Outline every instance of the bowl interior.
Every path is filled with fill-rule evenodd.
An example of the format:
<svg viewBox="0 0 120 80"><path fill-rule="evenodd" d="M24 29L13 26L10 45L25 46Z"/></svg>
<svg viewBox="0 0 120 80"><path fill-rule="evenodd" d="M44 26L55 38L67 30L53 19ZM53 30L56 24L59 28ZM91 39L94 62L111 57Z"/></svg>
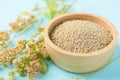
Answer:
<svg viewBox="0 0 120 80"><path fill-rule="evenodd" d="M113 39L109 45L106 45L108 46L100 50L99 51L104 51L108 49L106 48L109 48L114 45L115 45L117 38L117 32L113 25L107 20L104 18L96 15L83 13L71 13L67 14L64 15L60 16L59 16L52 20L48 26L47 30L47 34L51 44L53 44L51 46L55 48L57 47L56 51L58 49L57 45L56 47L54 43L52 43L51 39L50 41L50 36L51 32L54 28L55 26L67 20L79 19L82 20L89 20L99 24L103 26L102 27L106 30L110 32L113 38ZM69 51L63 50L63 53L70 53L71 54ZM95 52L91 52L91 54L96 54L96 52L98 53L98 51L97 51L93 51ZM80 55L80 53L77 54Z"/></svg>

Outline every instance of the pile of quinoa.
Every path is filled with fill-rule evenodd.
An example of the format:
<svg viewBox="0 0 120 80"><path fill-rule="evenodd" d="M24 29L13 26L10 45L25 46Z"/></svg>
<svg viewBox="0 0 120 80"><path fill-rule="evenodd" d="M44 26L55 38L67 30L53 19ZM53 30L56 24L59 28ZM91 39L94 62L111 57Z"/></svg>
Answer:
<svg viewBox="0 0 120 80"><path fill-rule="evenodd" d="M50 38L53 43L59 47L65 50L70 51L74 53L88 53L98 50L105 48L112 40L112 36L110 32L104 29L103 26L92 21L88 20L67 20L56 26L55 27L51 32L50 34Z"/></svg>

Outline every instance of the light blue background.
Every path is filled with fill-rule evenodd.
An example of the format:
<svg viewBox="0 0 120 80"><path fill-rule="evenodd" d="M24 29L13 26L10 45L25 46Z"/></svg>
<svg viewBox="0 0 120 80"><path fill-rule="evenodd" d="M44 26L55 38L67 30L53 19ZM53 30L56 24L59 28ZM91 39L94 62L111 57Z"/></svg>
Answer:
<svg viewBox="0 0 120 80"><path fill-rule="evenodd" d="M78 0L73 6L71 10L73 12L87 12L99 15L104 17L111 21L116 27L118 31L119 34L120 32L120 0ZM9 28L9 22L14 21L15 21L18 15L24 10L31 10L38 1L39 5L40 6L44 6L43 1L39 0L0 0L0 30L10 29ZM38 80L62 80L64 77L64 80L75 80L77 78L81 78L79 77L85 75L83 74L76 74L67 72L63 70L62 70L53 63L51 62L53 61L49 61L48 64L48 72L44 75L37 75L39 76L35 79ZM105 68L99 72L97 74L85 79L86 78L84 78L80 80L120 80L120 60L118 60L113 63L109 65ZM23 34L18 38L14 40L20 39L24 39L26 38L28 39L30 35L36 32L36 26L41 24L39 23L33 26L35 27L34 29L32 28L27 31L28 32ZM1 65L0 67L0 77L8 78L7 74L8 70L13 69L13 67L12 66L4 68ZM116 57L120 55L120 40L119 38L116 50L116 52L113 57L113 58ZM17 75L18 80L27 80L27 78L25 77L20 77ZM69 1L70 3L70 0L66 0ZM120 36L119 37L120 39ZM71 79L72 78L74 79Z"/></svg>

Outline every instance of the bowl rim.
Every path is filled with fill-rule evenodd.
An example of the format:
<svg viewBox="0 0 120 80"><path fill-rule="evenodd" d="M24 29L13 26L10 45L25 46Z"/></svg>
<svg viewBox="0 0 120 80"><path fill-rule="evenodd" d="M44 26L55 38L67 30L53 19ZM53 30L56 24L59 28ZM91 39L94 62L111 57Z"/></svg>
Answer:
<svg viewBox="0 0 120 80"><path fill-rule="evenodd" d="M56 17L50 21L48 25L46 26L44 34L45 42L46 43L51 47L60 53L65 55L78 56L86 57L98 55L101 55L107 51L110 51L108 50L112 49L112 47L116 45L118 37L118 33L116 29L112 23L110 21L103 17L99 16L95 14L88 13L78 12L74 12L70 13L66 13ZM88 53L76 53L69 51L63 49L59 47L52 42L49 37L49 31L48 31L51 24L52 24L57 20L61 18L63 18L67 16L73 16L74 15L84 15L94 17L99 19L103 21L109 25L111 29L113 34L112 33L113 37L113 40L110 42L111 43L102 49Z"/></svg>

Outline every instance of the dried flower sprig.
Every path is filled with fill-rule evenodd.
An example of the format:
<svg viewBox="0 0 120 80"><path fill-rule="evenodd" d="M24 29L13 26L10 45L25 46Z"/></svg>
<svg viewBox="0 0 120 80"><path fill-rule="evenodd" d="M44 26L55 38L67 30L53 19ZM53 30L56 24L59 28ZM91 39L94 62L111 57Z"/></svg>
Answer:
<svg viewBox="0 0 120 80"><path fill-rule="evenodd" d="M7 41L9 39L9 35L8 35L7 31L0 31L0 41Z"/></svg>
<svg viewBox="0 0 120 80"><path fill-rule="evenodd" d="M6 41L0 41L0 51L1 51L7 48L7 46Z"/></svg>
<svg viewBox="0 0 120 80"><path fill-rule="evenodd" d="M14 47L9 49L9 47L7 50L7 48L1 51L0 52L0 62L5 66L9 65L16 57L17 55L21 53L21 51L25 48L26 40L19 40L17 45Z"/></svg>
<svg viewBox="0 0 120 80"><path fill-rule="evenodd" d="M43 33L44 35L44 28L46 27L39 27L37 32L34 34L32 36L29 41L24 40L20 40L16 46L16 47L11 48L7 48L6 42L5 41L0 43L1 48L2 46L0 53L0 62L5 66L9 65L12 62L16 69L16 70L21 76L27 73L29 79L33 80L33 79L37 74L41 73L45 74L47 71L47 64L46 59L48 56L45 45L44 40ZM46 2L47 8L42 12L42 16L46 16L46 18L51 19L58 15L63 14L67 12L71 6L72 5L67 5L64 0L61 0L60 3L54 0ZM29 28L36 20L36 16L32 15L30 12L26 11L25 10L22 14L29 17L28 19L19 17L17 19L15 22L10 23L10 25L12 29L12 31L17 32L17 33L21 31L22 32ZM33 10L34 11L40 10L41 13L41 11L38 7L38 5L36 5ZM16 80L16 78L14 76L9 79ZM12 76L14 73L10 71L9 74ZM59 5L63 5L60 7L59 9ZM6 38L5 40L7 40ZM21 53L22 51L22 55Z"/></svg>
<svg viewBox="0 0 120 80"><path fill-rule="evenodd" d="M63 14L67 12L68 12L73 3L71 4L66 4L64 0L56 1L58 0L50 0L46 2L46 4L47 8L42 11L48 19L51 19L55 17L56 16L61 15L59 14Z"/></svg>
<svg viewBox="0 0 120 80"><path fill-rule="evenodd" d="M35 16L31 14L31 16L30 14L28 19L22 18L19 16L16 21L17 22L12 22L9 24L13 31L20 31L28 27L31 27L27 25L29 25L35 22L36 20Z"/></svg>
<svg viewBox="0 0 120 80"><path fill-rule="evenodd" d="M30 61L29 65L27 65L26 64L25 69L28 73L27 75L30 80L31 78L32 80L33 76L37 75L40 71L41 64L40 63L39 59L35 60Z"/></svg>
<svg viewBox="0 0 120 80"><path fill-rule="evenodd" d="M8 72L8 75L13 77L14 75L15 77L15 71L11 70Z"/></svg>
<svg viewBox="0 0 120 80"><path fill-rule="evenodd" d="M26 47L23 53L24 53L24 54L20 56L16 59L13 61L13 65L14 65L17 71L21 76L25 74L27 71L27 74L29 79L33 79L33 77L40 73L46 73L47 69L47 64L45 59L44 58L48 56L44 43L43 33L44 29L45 28L41 27L37 30L39 31L31 37L31 39L27 42Z"/></svg>
<svg viewBox="0 0 120 80"><path fill-rule="evenodd" d="M13 70L12 70L8 72L9 78L9 80L17 80L15 75L15 71Z"/></svg>

